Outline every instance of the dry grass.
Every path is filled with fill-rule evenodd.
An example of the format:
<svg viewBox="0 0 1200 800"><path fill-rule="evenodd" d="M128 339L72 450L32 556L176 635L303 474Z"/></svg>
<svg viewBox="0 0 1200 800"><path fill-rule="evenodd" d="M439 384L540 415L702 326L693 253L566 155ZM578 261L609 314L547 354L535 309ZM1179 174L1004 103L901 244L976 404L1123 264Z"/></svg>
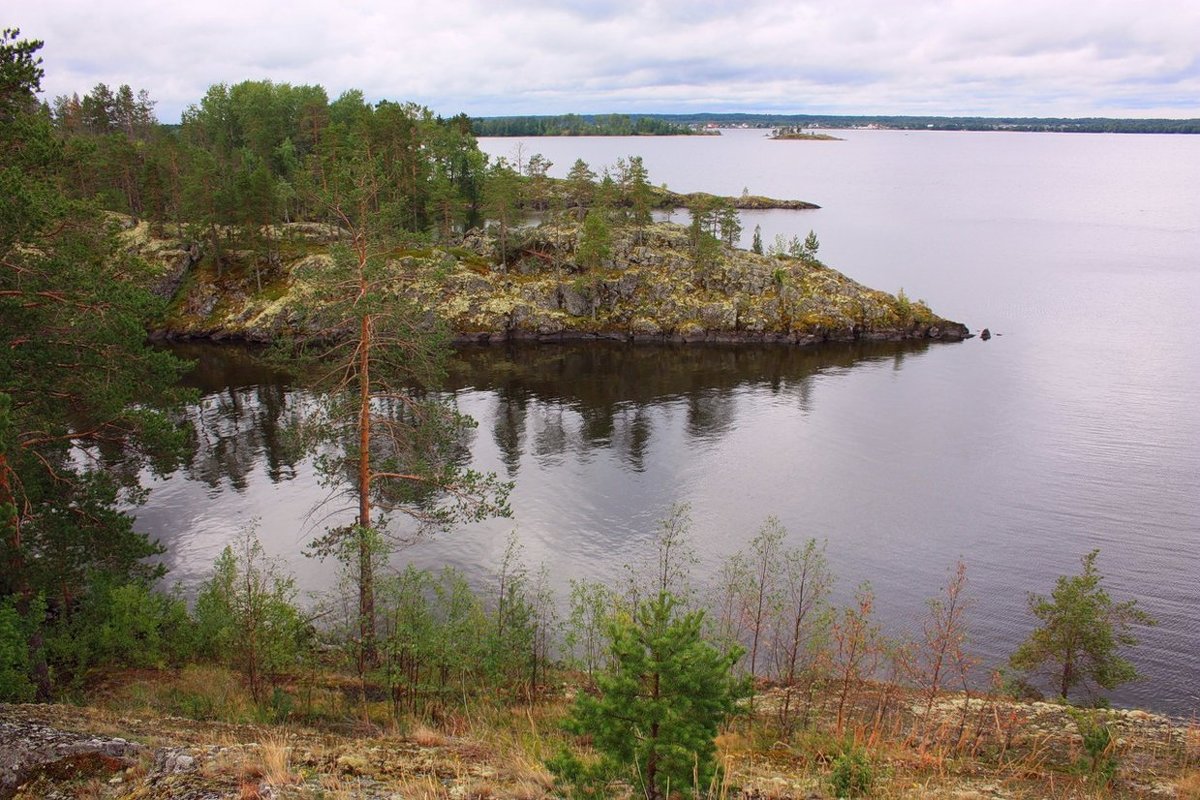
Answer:
<svg viewBox="0 0 1200 800"><path fill-rule="evenodd" d="M421 747L428 748L433 748L444 747L447 743L447 737L441 733L423 724L417 724L409 733L407 738L415 744Z"/></svg>
<svg viewBox="0 0 1200 800"><path fill-rule="evenodd" d="M269 736L264 738L257 748L257 759L264 779L273 786L282 786L294 783L298 779L291 769L290 760L292 747L286 736Z"/></svg>
<svg viewBox="0 0 1200 800"><path fill-rule="evenodd" d="M1176 791L1178 800L1200 800L1200 769L1192 769L1180 776L1175 782L1174 787Z"/></svg>
<svg viewBox="0 0 1200 800"><path fill-rule="evenodd" d="M405 778L392 785L396 794L404 798L414 800L446 800L450 795L445 785L435 776L416 776Z"/></svg>
<svg viewBox="0 0 1200 800"><path fill-rule="evenodd" d="M388 720L397 733L381 738L375 723L365 723L362 706L329 683L300 687L296 707L302 708L304 691L328 710L343 702L348 714L340 719L306 718L320 728L201 722L149 713L166 704L166 714L181 697L203 698L238 715L244 693L236 677L223 670L194 668L152 676L131 673L129 684L108 686L105 702L118 711L63 707L54 719L71 727L188 749L196 758L197 773L179 778L188 786L211 788L228 797L354 798L372 793L426 798L546 800L561 793L543 762L569 740L559 727L567 702L558 698L531 703L477 702L458 707L443 706L420 718L404 716ZM847 747L864 752L875 773L871 796L882 798L1101 798L1166 796L1169 787L1180 800L1200 800L1200 725L1165 727L1161 722L1117 712L1095 712L1118 729L1111 751L1118 761L1117 781L1105 787L1080 770L1084 754L1067 710L1050 704L1022 705L1000 700L943 698L930 716L898 697L884 715L864 690L865 700L847 720L843 737L835 737L827 705L816 705L807 726L784 735L770 709L771 692L761 694L758 718L739 718L716 739L722 776L697 794L706 800L829 796L832 764ZM146 764L120 784L77 783L76 795L103 800L129 791L145 777Z"/></svg>
<svg viewBox="0 0 1200 800"><path fill-rule="evenodd" d="M131 678L109 686L97 700L103 705L116 711L129 712L143 712L148 710L198 719L210 719L237 722L253 721L257 715L255 704L239 675L226 668L212 665L191 664L176 672L154 672L134 673Z"/></svg>

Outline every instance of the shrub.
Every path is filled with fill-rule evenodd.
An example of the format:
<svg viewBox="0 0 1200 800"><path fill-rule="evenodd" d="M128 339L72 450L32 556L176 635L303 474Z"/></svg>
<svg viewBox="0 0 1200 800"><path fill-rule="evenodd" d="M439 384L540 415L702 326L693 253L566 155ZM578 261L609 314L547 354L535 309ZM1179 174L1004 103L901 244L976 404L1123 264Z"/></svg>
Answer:
<svg viewBox="0 0 1200 800"><path fill-rule="evenodd" d="M28 651L29 647L28 626L9 600L5 599L0 605L0 702L26 702L32 700L35 694L35 687L29 679L29 662Z"/></svg>
<svg viewBox="0 0 1200 800"><path fill-rule="evenodd" d="M265 686L298 662L306 627L294 603L295 591L293 578L282 573L275 561L267 557L259 541L251 530L240 536L234 545L226 547L215 563L211 577L203 584L197 599L195 613L199 650L219 662L229 663L244 673L256 703L263 700Z"/></svg>
<svg viewBox="0 0 1200 800"><path fill-rule="evenodd" d="M875 781L875 770L867 756L861 748L852 747L845 750L834 760L830 776L830 785L837 798L865 796L869 794Z"/></svg>

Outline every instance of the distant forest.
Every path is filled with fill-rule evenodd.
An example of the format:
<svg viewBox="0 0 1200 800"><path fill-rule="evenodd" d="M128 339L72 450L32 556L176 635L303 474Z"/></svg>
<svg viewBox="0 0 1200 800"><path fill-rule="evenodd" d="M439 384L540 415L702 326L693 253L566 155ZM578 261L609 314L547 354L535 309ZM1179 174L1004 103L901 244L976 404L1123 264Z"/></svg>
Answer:
<svg viewBox="0 0 1200 800"><path fill-rule="evenodd" d="M473 133L477 136L578 136L591 135L614 136L643 135L691 135L699 132L693 125L672 120L670 115L638 115L616 114L586 115L569 114L553 116L525 116L472 118L471 123Z"/></svg>
<svg viewBox="0 0 1200 800"><path fill-rule="evenodd" d="M706 126L767 128L788 127L842 129L872 127L901 130L945 130L1109 133L1200 133L1200 119L1039 118L1033 117L855 116L729 113L694 113L696 114L584 115L493 117L472 118L472 131L478 136L607 135L678 135L702 132Z"/></svg>

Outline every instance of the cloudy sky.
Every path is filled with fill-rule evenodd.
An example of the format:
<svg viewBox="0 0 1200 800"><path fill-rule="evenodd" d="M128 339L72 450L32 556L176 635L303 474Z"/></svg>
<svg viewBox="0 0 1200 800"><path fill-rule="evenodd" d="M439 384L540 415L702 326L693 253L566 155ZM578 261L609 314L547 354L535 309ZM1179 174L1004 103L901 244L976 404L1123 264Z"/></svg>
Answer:
<svg viewBox="0 0 1200 800"><path fill-rule="evenodd" d="M485 115L544 113L747 111L798 113L1175 117L1200 117L1200 0L631 0L293 0L288 3L253 0L123 0L27 0L10 6L2 25L20 27L24 37L43 39L46 96L86 91L99 82L149 89L161 120L171 123L213 83L252 79L321 84L334 96L349 88L361 88L370 99L413 100L442 114Z"/></svg>

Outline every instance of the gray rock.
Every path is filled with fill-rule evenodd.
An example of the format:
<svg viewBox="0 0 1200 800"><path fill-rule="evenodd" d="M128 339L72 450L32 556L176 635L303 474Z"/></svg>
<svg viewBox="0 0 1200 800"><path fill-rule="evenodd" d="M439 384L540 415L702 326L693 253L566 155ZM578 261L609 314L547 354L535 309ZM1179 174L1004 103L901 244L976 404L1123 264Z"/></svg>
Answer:
<svg viewBox="0 0 1200 800"><path fill-rule="evenodd" d="M21 786L56 765L69 764L80 772L107 776L133 765L133 760L144 748L120 738L111 739L74 733L35 723L18 721L14 722L0 722L0 800L12 798Z"/></svg>

